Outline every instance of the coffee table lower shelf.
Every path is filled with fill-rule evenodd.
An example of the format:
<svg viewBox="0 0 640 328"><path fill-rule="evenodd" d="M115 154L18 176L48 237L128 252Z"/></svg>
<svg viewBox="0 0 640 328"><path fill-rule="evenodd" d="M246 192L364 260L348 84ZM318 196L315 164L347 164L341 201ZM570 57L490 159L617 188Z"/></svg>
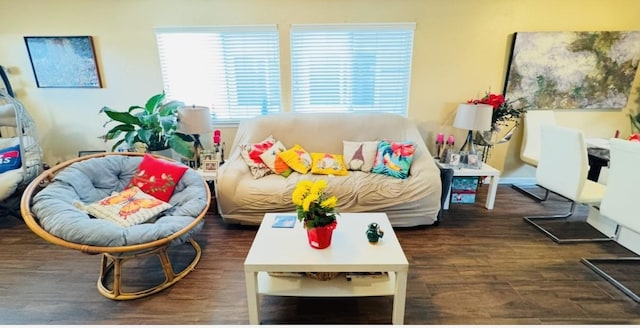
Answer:
<svg viewBox="0 0 640 328"><path fill-rule="evenodd" d="M387 277L379 278L360 279L349 281L342 275L327 281L321 281L304 276L298 277L277 277L271 276L266 272L258 272L258 293L262 295L285 296L310 297L354 297L395 295L396 277L395 272L389 272Z"/></svg>

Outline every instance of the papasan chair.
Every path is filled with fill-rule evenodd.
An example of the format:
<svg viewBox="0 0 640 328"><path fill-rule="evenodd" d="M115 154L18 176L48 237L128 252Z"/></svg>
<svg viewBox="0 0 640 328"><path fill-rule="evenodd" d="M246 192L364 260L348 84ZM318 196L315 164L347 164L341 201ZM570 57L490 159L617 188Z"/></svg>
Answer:
<svg viewBox="0 0 640 328"><path fill-rule="evenodd" d="M101 254L101 267L97 284L98 292L109 299L126 300L141 298L161 291L171 286L193 271L201 256L201 248L193 237L202 229L211 198L209 187L197 171L166 157L132 152L108 152L83 156L58 164L43 172L27 186L21 200L21 214L28 227L37 235L51 243L88 254ZM124 286L124 264L133 259L151 260L157 258L165 280L158 284L149 282L143 284L137 282L135 288ZM176 252L170 254L169 250L183 245L192 248L189 255L194 257L182 271L175 273L171 259L177 260ZM146 274L134 278L144 280ZM146 192L158 197L151 197Z"/></svg>

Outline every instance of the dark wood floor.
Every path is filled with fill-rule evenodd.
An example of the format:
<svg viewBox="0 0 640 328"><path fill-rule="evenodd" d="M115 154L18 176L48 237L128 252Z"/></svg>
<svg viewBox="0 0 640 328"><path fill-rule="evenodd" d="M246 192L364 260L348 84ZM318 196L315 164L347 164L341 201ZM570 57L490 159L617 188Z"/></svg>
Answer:
<svg viewBox="0 0 640 328"><path fill-rule="evenodd" d="M478 203L471 205L452 205L438 226L395 230L410 263L405 319L405 324L640 324L640 306L579 262L582 257L615 256L632 256L631 252L613 242L558 245L524 222L523 215L567 210L567 204L558 199L542 204L532 201L506 185L500 185L494 211L485 210L482 205L487 186L481 186ZM203 248L203 256L195 271L169 289L145 298L131 301L114 301L104 298L96 290L100 256L87 255L50 244L36 236L18 218L6 217L0 219L0 324L249 324L242 263L256 232L256 227L224 226L216 216L210 216L197 239ZM329 299L278 297L263 297L261 311L263 324L390 324L392 299L388 297ZM146 278L153 273L134 271L130 275ZM580 207L576 216L586 216L587 207Z"/></svg>

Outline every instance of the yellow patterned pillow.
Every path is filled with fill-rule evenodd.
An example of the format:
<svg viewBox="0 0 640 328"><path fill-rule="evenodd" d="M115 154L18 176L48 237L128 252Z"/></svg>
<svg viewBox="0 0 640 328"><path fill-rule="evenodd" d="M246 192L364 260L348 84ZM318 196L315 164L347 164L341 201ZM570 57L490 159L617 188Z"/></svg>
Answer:
<svg viewBox="0 0 640 328"><path fill-rule="evenodd" d="M326 153L311 153L312 162L311 173L316 174L336 175L338 176L347 175L348 172L343 160L343 156L341 155Z"/></svg>
<svg viewBox="0 0 640 328"><path fill-rule="evenodd" d="M289 149L288 149L277 154L291 169L302 174L306 174L310 170L312 162L311 157L300 145L296 144Z"/></svg>

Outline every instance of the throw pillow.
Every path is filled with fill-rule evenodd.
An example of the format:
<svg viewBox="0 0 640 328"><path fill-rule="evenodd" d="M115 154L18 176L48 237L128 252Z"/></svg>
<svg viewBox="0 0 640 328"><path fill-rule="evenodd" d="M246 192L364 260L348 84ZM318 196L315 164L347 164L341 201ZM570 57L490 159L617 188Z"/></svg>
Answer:
<svg viewBox="0 0 640 328"><path fill-rule="evenodd" d="M20 145L16 145L6 148L0 149L0 173L3 173L12 170L20 168L22 164L21 162L20 149Z"/></svg>
<svg viewBox="0 0 640 328"><path fill-rule="evenodd" d="M244 160L248 166L252 175L255 179L260 178L267 175L271 173L271 170L264 162L260 157L261 155L275 144L277 140L272 136L270 136L262 141L254 144L240 144L241 151L241 155Z"/></svg>
<svg viewBox="0 0 640 328"><path fill-rule="evenodd" d="M404 142L395 142L387 140L382 140L379 144L373 168L371 172L390 176L403 179L408 177L409 173L409 169L415 152L415 143L410 141Z"/></svg>
<svg viewBox="0 0 640 328"><path fill-rule="evenodd" d="M275 141L277 142L273 145L266 151L259 155L261 159L270 169L270 170L277 174L287 177L291 174L293 170L279 157L277 155L281 152L286 150L286 147L279 141Z"/></svg>
<svg viewBox="0 0 640 328"><path fill-rule="evenodd" d="M78 206L94 217L111 221L123 227L128 227L146 222L156 217L163 211L172 207L172 205L143 192L137 187L131 187L97 202L84 206Z"/></svg>
<svg viewBox="0 0 640 328"><path fill-rule="evenodd" d="M316 174L327 174L336 175L340 176L349 174L343 160L343 156L341 155L326 153L311 153L312 161L311 173Z"/></svg>
<svg viewBox="0 0 640 328"><path fill-rule="evenodd" d="M373 167L378 147L379 141L343 141L343 151L344 161L348 170L357 170L365 172L370 172Z"/></svg>
<svg viewBox="0 0 640 328"><path fill-rule="evenodd" d="M172 195L176 185L188 168L188 167L180 163L177 163L155 157L149 154L145 154L143 159L139 165L136 173L127 186L127 188L135 186L139 188L144 192L153 196L163 201L168 202Z"/></svg>
<svg viewBox="0 0 640 328"><path fill-rule="evenodd" d="M288 149L277 154L287 165L295 171L305 175L311 169L312 160L310 155L301 145L295 144L292 148Z"/></svg>

